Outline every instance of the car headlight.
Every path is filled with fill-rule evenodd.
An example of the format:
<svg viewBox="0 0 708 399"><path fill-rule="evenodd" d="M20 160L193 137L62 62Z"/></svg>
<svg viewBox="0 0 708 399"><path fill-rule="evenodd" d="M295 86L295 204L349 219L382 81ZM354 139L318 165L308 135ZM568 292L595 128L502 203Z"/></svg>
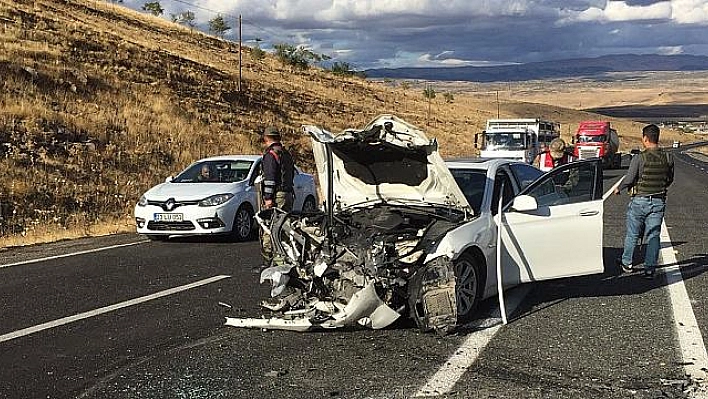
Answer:
<svg viewBox="0 0 708 399"><path fill-rule="evenodd" d="M145 195L142 195L139 200L137 204L139 206L143 207L147 205L148 203L148 201Z"/></svg>
<svg viewBox="0 0 708 399"><path fill-rule="evenodd" d="M219 194L208 197L202 200L198 204L199 206L204 207L215 206L220 205L230 200L234 195L230 193L226 194Z"/></svg>

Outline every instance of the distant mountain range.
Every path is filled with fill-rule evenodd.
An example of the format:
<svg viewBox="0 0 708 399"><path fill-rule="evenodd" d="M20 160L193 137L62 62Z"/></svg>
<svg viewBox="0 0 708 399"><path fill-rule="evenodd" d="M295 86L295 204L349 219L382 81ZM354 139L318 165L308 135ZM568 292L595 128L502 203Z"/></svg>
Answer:
<svg viewBox="0 0 708 399"><path fill-rule="evenodd" d="M520 81L588 76L594 76L612 72L665 71L701 71L708 70L708 57L691 55L611 55L594 58L584 58L549 61L511 65L476 67L468 66L462 67L369 69L365 71L367 78L413 79L445 81L469 81L473 82Z"/></svg>

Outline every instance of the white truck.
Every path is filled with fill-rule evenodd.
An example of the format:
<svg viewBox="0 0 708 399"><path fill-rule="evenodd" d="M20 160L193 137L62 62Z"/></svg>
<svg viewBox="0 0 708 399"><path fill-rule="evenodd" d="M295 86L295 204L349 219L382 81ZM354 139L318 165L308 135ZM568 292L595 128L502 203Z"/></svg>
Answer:
<svg viewBox="0 0 708 399"><path fill-rule="evenodd" d="M536 118L527 118L525 119L491 119L487 121L486 128L482 133L475 134L475 148L479 149L481 158L504 158L524 161L530 164L539 152L554 139L560 137L560 123Z"/></svg>

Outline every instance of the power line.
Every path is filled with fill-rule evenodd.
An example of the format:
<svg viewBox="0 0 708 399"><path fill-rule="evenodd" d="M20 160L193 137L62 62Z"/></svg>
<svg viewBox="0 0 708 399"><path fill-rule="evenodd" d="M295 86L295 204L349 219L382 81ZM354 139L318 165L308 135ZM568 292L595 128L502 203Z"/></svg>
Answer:
<svg viewBox="0 0 708 399"><path fill-rule="evenodd" d="M197 9L217 14L218 15L223 15L237 20L239 17L226 12L221 11L212 9L205 7L183 0L168 0L178 3L184 4ZM242 18L242 22L252 26L257 29L266 33L274 37L274 38L286 41L281 34L269 29L263 27L250 20ZM293 37L292 33L289 37Z"/></svg>

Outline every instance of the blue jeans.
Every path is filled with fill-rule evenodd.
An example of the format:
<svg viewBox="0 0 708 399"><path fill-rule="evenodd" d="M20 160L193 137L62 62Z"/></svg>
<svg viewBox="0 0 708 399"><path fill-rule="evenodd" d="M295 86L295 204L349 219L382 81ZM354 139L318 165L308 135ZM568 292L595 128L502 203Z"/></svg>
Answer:
<svg viewBox="0 0 708 399"><path fill-rule="evenodd" d="M624 249L622 257L622 263L626 265L632 265L634 250L643 233L646 238L645 270L652 271L657 267L660 246L660 236L661 226L665 211L665 200L658 198L650 198L636 196L631 199L627 209L626 228L627 230L624 242Z"/></svg>

